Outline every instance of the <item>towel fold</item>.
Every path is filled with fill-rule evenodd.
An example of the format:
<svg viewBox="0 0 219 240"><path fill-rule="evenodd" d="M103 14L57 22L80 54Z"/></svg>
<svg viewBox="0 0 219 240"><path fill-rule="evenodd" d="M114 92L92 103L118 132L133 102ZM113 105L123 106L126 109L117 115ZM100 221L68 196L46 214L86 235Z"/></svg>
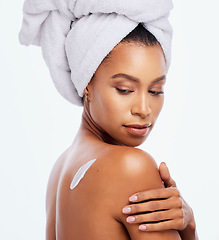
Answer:
<svg viewBox="0 0 219 240"><path fill-rule="evenodd" d="M25 45L33 44L42 47L42 52L45 60L49 68L55 86L62 96L72 103L78 105L82 105L83 92L98 67L109 52L127 35L140 23L149 31L154 35L159 42L165 55L167 66L169 68L171 57L171 49L172 29L168 19L169 13L173 6L172 0L74 0L26 0L23 7L24 15L23 23L19 36L20 42Z"/></svg>

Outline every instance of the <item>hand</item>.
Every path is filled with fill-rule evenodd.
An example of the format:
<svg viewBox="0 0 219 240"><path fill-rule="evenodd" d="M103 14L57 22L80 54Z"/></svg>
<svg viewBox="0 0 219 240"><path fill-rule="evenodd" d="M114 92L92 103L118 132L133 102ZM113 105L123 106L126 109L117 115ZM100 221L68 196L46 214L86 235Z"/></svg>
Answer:
<svg viewBox="0 0 219 240"><path fill-rule="evenodd" d="M166 188L150 190L134 194L134 195L129 198L130 203L139 203L137 204L132 204L123 208L123 213L127 214L131 214L131 216L127 217L127 222L132 223L136 223L140 224L139 229L143 231L159 231L173 229L180 231L182 231L189 226L191 228L195 230L195 223L192 209L189 206L185 201L180 194L179 190L177 189L175 181L171 177L168 169L165 163L161 163L159 168L160 176L163 181Z"/></svg>

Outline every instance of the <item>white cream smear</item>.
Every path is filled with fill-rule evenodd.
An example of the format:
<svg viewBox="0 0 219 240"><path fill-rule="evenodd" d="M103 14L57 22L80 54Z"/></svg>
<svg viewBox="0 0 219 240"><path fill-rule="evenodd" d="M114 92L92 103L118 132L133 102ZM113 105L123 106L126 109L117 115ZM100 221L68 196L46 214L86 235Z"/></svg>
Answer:
<svg viewBox="0 0 219 240"><path fill-rule="evenodd" d="M75 175L71 183L70 188L72 190L76 187L84 176L87 171L96 160L97 159L94 159L87 162L87 163L80 167L76 174Z"/></svg>

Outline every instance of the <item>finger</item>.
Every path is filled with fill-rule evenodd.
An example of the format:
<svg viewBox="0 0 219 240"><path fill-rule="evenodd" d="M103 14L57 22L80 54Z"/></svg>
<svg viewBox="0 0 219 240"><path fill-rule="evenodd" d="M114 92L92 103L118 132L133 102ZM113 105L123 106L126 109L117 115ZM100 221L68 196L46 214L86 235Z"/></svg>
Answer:
<svg viewBox="0 0 219 240"><path fill-rule="evenodd" d="M180 195L180 194L177 188L166 188L168 189L163 188L161 189L154 189L142 192L137 193L130 197L129 200L131 202L139 202L151 200L156 199L164 199L169 198L173 196L179 197Z"/></svg>
<svg viewBox="0 0 219 240"><path fill-rule="evenodd" d="M183 219L180 218L180 219L169 220L167 221L156 223L145 224L141 224L139 227L139 230L144 231L150 231L148 232L156 231L173 230L173 229L178 230L183 230Z"/></svg>
<svg viewBox="0 0 219 240"><path fill-rule="evenodd" d="M159 167L159 170L162 181L163 180L165 187L176 187L176 185L175 181L171 178L169 170L166 164L167 163L162 162Z"/></svg>
<svg viewBox="0 0 219 240"><path fill-rule="evenodd" d="M133 214L151 212L163 210L176 209L182 209L182 206L183 204L181 199L177 197L171 197L171 198L163 200L151 201L135 204L126 206L122 211L125 214Z"/></svg>
<svg viewBox="0 0 219 240"><path fill-rule="evenodd" d="M126 220L129 223L150 223L154 222L167 221L176 219L180 219L183 218L183 213L182 209L170 209L172 210L160 211L155 212L144 214L143 214L132 216L127 217Z"/></svg>
<svg viewBox="0 0 219 240"><path fill-rule="evenodd" d="M168 181L166 180L170 179L170 173L168 168L165 162L161 162L159 168L160 175L163 181Z"/></svg>

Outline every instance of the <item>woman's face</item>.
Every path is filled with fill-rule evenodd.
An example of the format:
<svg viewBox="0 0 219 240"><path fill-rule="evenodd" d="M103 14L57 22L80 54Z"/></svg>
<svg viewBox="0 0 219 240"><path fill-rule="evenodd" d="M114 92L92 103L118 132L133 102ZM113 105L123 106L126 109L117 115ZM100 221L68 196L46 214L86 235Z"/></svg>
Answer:
<svg viewBox="0 0 219 240"><path fill-rule="evenodd" d="M163 89L166 77L166 65L164 56L161 48L159 44L152 46L145 46L134 43L120 43L114 48L110 54L109 59L104 60L97 70L93 79L88 85L89 109L89 113L97 128L104 134L110 135L118 144L135 147L143 143L146 139L152 129L159 114L162 108L164 99Z"/></svg>

